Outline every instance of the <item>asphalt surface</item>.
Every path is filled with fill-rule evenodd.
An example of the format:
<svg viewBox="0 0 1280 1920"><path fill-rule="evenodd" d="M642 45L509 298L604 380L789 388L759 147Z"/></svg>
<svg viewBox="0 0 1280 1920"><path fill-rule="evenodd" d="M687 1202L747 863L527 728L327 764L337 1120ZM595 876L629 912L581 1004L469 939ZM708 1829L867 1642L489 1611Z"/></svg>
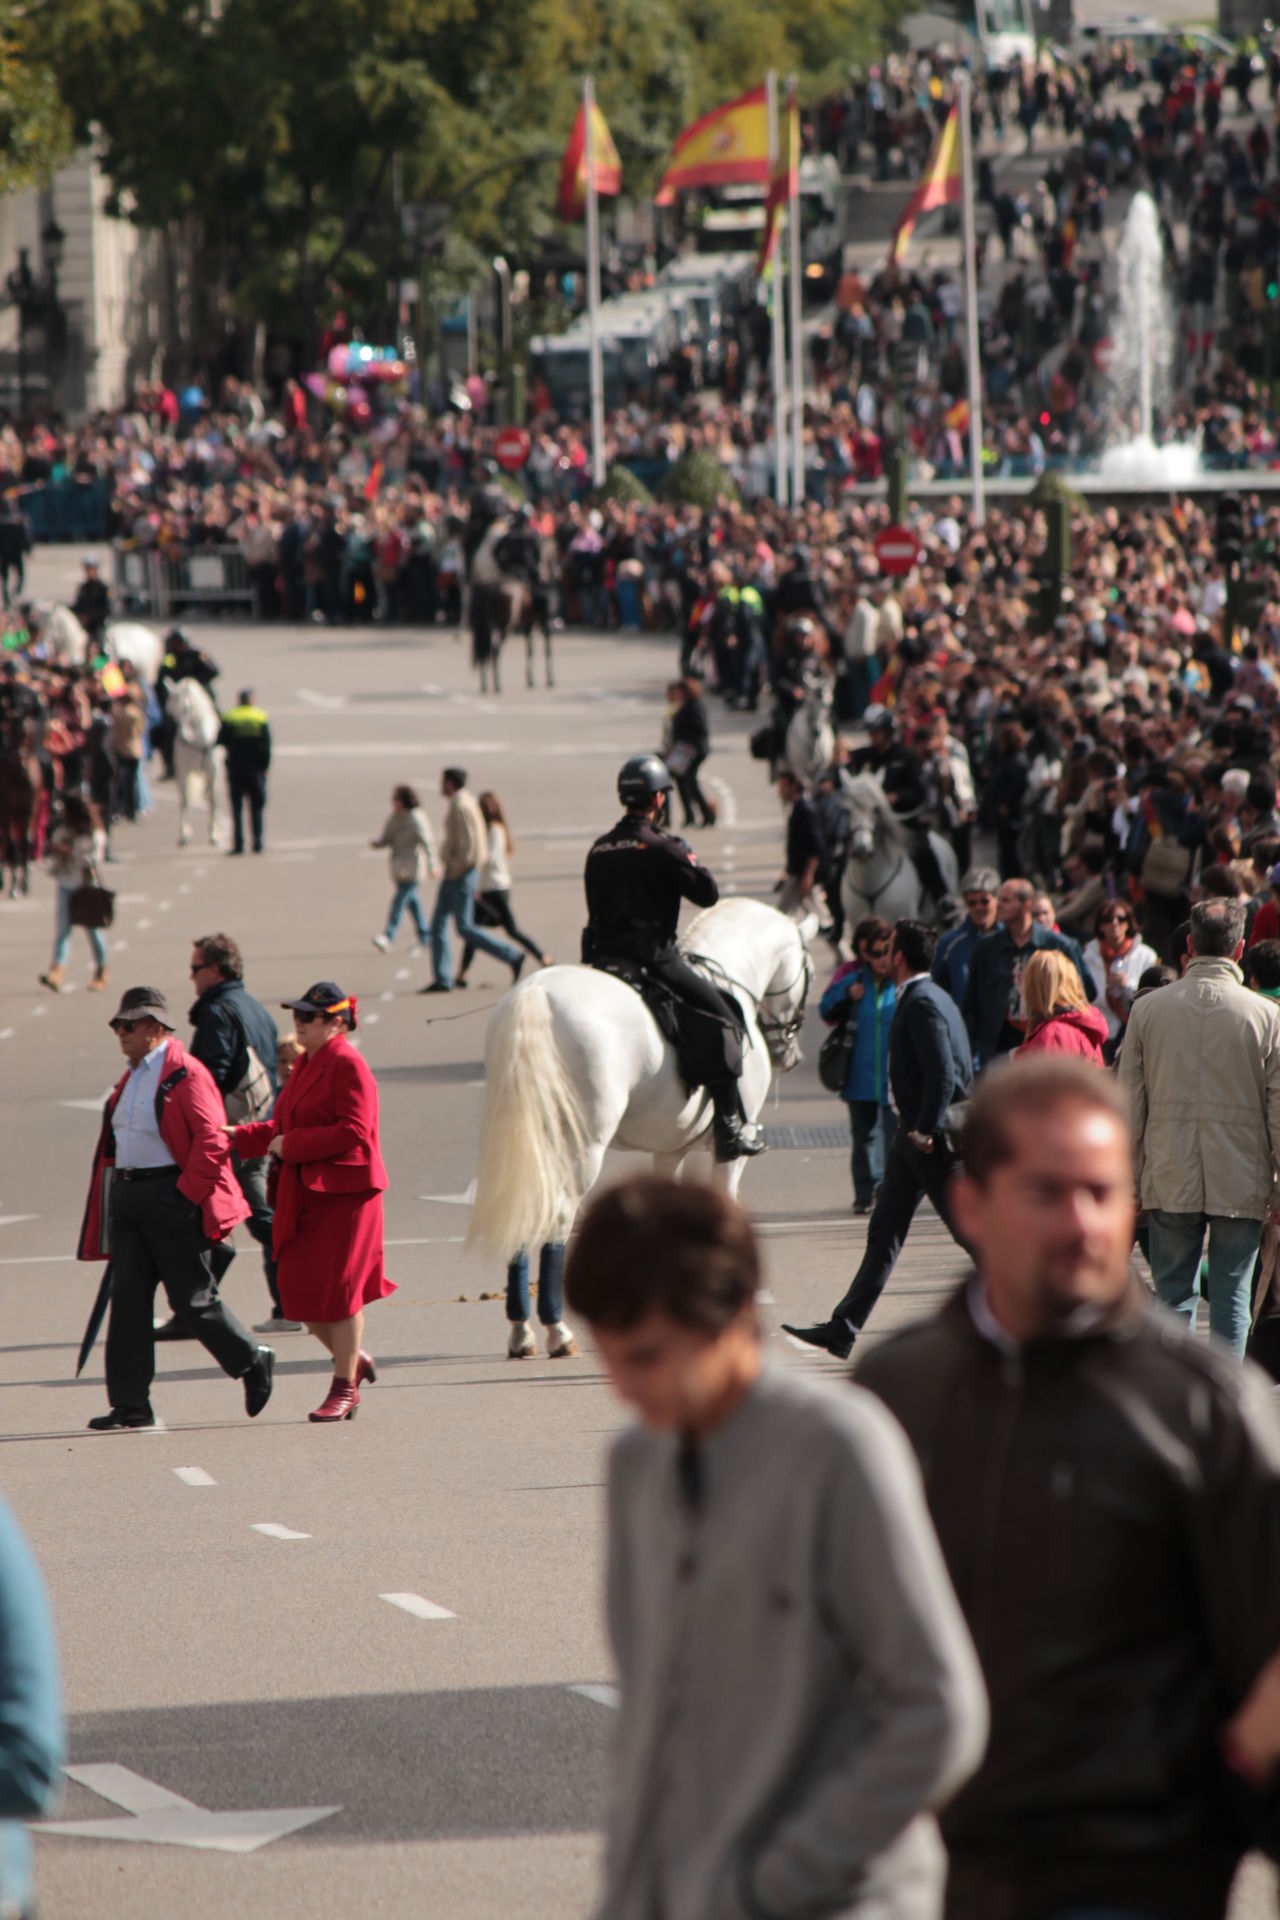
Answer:
<svg viewBox="0 0 1280 1920"><path fill-rule="evenodd" d="M557 687L479 698L463 647L450 632L265 630L210 623L200 638L222 665L224 697L252 683L276 733L265 855L237 860L199 844L178 850L172 786L159 786L150 817L118 832L110 994L88 995L88 948L78 934L61 998L36 985L51 943L51 884L40 874L27 902L0 902L0 1266L3 1489L32 1540L50 1586L65 1665L72 1770L60 1821L118 1824L95 1835L41 1834L37 1873L44 1920L309 1916L338 1904L374 1915L571 1920L592 1906L612 1711L600 1599L603 1461L621 1418L588 1345L576 1361L508 1363L501 1272L462 1245L478 1137L484 1019L506 985L506 970L478 956L467 994L418 999L429 969L403 929L391 957L372 950L390 892L384 856L369 851L394 782L417 784L438 823L438 769L458 760L506 800L514 832L516 916L561 959L576 953L585 846L614 815L613 774L626 754L657 742L669 640L570 636L556 643ZM90 1436L84 1422L105 1406L100 1346L77 1383L74 1357L100 1271L72 1258L103 1095L120 1069L107 1019L123 986L156 984L184 1011L191 936L232 931L246 953L248 986L270 1005L325 976L360 994L363 1048L380 1081L389 1268L400 1291L369 1313L367 1340L381 1367L356 1420L331 1430L307 1423L330 1369L307 1335L280 1336L273 1401L251 1426L238 1389L193 1345L158 1348L157 1433ZM843 1289L864 1237L852 1218L843 1108L818 1087L816 1010L801 1063L767 1110L781 1144L748 1170L743 1190L766 1243L769 1322L820 1317ZM722 821L698 846L728 887L765 896L778 868L781 818L738 722L717 718L711 772ZM938 1304L961 1269L956 1251L932 1214L920 1218L876 1323L881 1332ZM257 1252L242 1231L223 1293L247 1323L268 1309ZM49 594L74 573L74 554L38 557L35 589ZM279 1837L240 1853L273 1824L227 1817L283 1809ZM770 1335L787 1365L827 1365ZM1276 1909L1269 1892L1248 1908L1252 1920Z"/></svg>

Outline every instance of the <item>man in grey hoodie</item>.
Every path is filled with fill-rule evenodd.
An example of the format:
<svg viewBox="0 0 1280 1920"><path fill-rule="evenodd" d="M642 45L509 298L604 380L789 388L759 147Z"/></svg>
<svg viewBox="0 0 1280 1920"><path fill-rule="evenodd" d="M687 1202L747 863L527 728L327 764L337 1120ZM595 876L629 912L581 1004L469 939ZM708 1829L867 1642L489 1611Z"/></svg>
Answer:
<svg viewBox="0 0 1280 1920"><path fill-rule="evenodd" d="M569 1300L591 1329L616 1390L641 1418L614 1446L609 1475L608 1620L622 1688L601 1920L938 1920L946 1865L932 1810L962 1784L981 1760L988 1725L984 1686L925 1508L920 1479L902 1432L869 1395L846 1385L822 1386L764 1365L757 1317L758 1251L747 1216L712 1189L642 1175L606 1191L585 1214L565 1272Z"/></svg>

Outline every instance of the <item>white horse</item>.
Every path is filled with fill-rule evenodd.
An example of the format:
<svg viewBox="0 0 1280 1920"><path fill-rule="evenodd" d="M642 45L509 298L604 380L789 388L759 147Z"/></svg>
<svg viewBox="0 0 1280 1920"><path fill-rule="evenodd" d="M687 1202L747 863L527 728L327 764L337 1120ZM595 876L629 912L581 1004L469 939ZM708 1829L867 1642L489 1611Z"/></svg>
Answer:
<svg viewBox="0 0 1280 1920"><path fill-rule="evenodd" d="M155 687L164 656L164 644L160 635L141 622L110 622L106 631L108 651L118 664L130 663L134 668L144 686Z"/></svg>
<svg viewBox="0 0 1280 1920"><path fill-rule="evenodd" d="M833 698L832 684L827 675L812 674L806 677L804 697L788 724L784 749L786 765L799 781L808 786L826 769L831 766L834 753L834 733L829 719Z"/></svg>
<svg viewBox="0 0 1280 1920"><path fill-rule="evenodd" d="M89 639L85 629L70 607L59 603L51 608L46 606L32 609L31 624L33 635L45 657L60 664L79 668L85 665L89 656Z"/></svg>
<svg viewBox="0 0 1280 1920"><path fill-rule="evenodd" d="M873 914L891 923L900 918L937 919L937 908L920 879L910 852L911 829L894 813L881 784L874 776L865 772L846 781L843 793L849 824L848 853L840 891L847 921L852 928L861 917ZM953 850L943 838L931 831L928 837L948 894L957 892L958 868Z"/></svg>
<svg viewBox="0 0 1280 1920"><path fill-rule="evenodd" d="M209 814L208 835L210 844L216 844L217 818L216 744L221 724L218 711L209 693L199 681L189 677L181 680L170 691L166 709L177 727L174 754L174 767L179 799L179 846L186 846L189 840L187 811L193 800L197 782L203 782Z"/></svg>
<svg viewBox="0 0 1280 1920"><path fill-rule="evenodd" d="M673 1050L638 993L610 974L580 965L560 965L534 975L513 988L495 1008L486 1036L486 1086L471 1237L505 1262L521 1250L564 1240L611 1147L652 1154L656 1168L675 1177L692 1151L711 1149L712 1104L703 1090L687 1093ZM818 925L812 915L801 925L759 902L733 898L702 912L690 923L679 944L686 957L710 961L711 976L731 990L742 1008L747 1032L740 1096L748 1119L754 1121L764 1106L775 1065L785 1072L796 1064L811 970L806 944ZM742 1159L713 1167L716 1182L735 1195L746 1163Z"/></svg>

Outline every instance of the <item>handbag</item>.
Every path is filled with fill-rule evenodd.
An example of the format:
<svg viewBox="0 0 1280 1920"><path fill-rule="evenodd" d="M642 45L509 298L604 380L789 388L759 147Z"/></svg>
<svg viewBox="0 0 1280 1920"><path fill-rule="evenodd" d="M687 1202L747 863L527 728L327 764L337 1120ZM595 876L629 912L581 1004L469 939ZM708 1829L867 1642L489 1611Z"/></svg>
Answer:
<svg viewBox="0 0 1280 1920"><path fill-rule="evenodd" d="M679 742L670 748L665 757L667 766L673 777L679 779L691 770L695 757L695 748L687 742Z"/></svg>
<svg viewBox="0 0 1280 1920"><path fill-rule="evenodd" d="M79 885L70 892L69 915L71 925L93 930L100 930L111 926L113 921L115 893L99 885L96 881Z"/></svg>
<svg viewBox="0 0 1280 1920"><path fill-rule="evenodd" d="M853 1020L846 1013L823 1040L819 1053L818 1070L821 1083L826 1090L843 1096L851 1066L856 1038Z"/></svg>
<svg viewBox="0 0 1280 1920"><path fill-rule="evenodd" d="M246 1042L246 1070L236 1087L224 1094L224 1106L228 1120L240 1124L260 1120L269 1114L273 1103L272 1084L266 1069L252 1045Z"/></svg>

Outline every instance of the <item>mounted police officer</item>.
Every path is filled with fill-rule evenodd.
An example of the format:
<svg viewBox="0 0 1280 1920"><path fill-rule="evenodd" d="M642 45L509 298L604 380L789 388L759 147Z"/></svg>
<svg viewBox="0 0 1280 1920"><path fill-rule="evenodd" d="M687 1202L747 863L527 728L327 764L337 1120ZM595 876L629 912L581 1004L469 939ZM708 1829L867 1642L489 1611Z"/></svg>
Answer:
<svg viewBox="0 0 1280 1920"><path fill-rule="evenodd" d="M194 645L182 627L176 626L165 635L165 651L156 683L156 694L163 716L153 735L153 745L158 746L162 754L168 778L174 778L174 751L176 739L176 724L168 713L168 698L172 688L185 678L196 679L211 695L220 670L210 656Z"/></svg>
<svg viewBox="0 0 1280 1920"><path fill-rule="evenodd" d="M493 554L502 575L518 580L528 588L532 600L535 621L546 627L550 616L550 596L543 578L543 548L529 504L521 504L509 515L505 529L496 540Z"/></svg>
<svg viewBox="0 0 1280 1920"><path fill-rule="evenodd" d="M690 1084L705 1086L714 1106L714 1147L717 1160L724 1162L761 1152L764 1142L758 1130L747 1123L737 1084L742 1064L742 1033L718 989L682 956L676 945L678 915L684 898L701 908L714 905L720 896L716 882L683 840L662 830L673 776L658 756L646 754L629 759L620 771L616 790L626 812L617 825L593 844L584 873L589 921L583 939L583 959L588 965L638 968L670 991L677 1002L680 1039L677 1050L682 1074Z"/></svg>
<svg viewBox="0 0 1280 1920"><path fill-rule="evenodd" d="M898 738L894 714L882 705L869 706L863 718L871 744L857 750L849 760L850 775L866 773L878 779L894 812L911 833L911 857L926 891L939 903L946 897L946 885L932 847L924 815L927 799L923 771L917 755Z"/></svg>
<svg viewBox="0 0 1280 1920"><path fill-rule="evenodd" d="M509 513L510 503L497 482L498 467L491 459L480 464L477 484L472 491L469 503L469 511L463 534L463 545L468 581L476 553L493 523Z"/></svg>

